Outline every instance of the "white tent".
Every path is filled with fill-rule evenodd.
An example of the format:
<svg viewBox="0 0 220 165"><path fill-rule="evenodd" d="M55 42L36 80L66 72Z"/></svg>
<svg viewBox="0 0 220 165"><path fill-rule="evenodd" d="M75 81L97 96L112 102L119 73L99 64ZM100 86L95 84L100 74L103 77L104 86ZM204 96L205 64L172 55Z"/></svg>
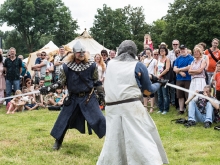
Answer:
<svg viewBox="0 0 220 165"><path fill-rule="evenodd" d="M32 75L32 73L31 66L35 65L35 61L37 57L37 55L35 54L40 53L43 51L44 51L51 56L53 56L53 55L58 53L59 49L51 40L49 43L44 46L44 47L37 51L32 53L30 53L28 58L24 59L24 63L26 61L29 73L30 71Z"/></svg>
<svg viewBox="0 0 220 165"><path fill-rule="evenodd" d="M94 59L92 58L96 55L95 54L99 53L100 55L102 49L103 50L107 50L108 53L109 51L110 50L104 47L104 46L100 44L91 37L86 30L85 30L81 35L77 37L72 41L66 45L64 46L68 46L71 50L72 49L74 44L78 41L80 41L82 45L86 48L86 52L87 50L90 54L90 57L92 61Z"/></svg>

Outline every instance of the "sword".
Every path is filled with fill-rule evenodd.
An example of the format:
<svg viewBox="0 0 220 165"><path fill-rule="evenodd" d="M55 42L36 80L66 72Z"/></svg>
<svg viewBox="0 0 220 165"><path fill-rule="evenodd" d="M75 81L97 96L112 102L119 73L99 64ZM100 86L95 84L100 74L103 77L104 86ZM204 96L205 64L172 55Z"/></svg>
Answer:
<svg viewBox="0 0 220 165"><path fill-rule="evenodd" d="M184 91L188 93L191 93L197 96L204 98L208 100L211 100L219 104L220 104L220 101L217 100L204 95L198 93L194 91L189 90L185 88L172 84L168 83L166 83L165 87L165 89L167 85L168 86Z"/></svg>
<svg viewBox="0 0 220 165"><path fill-rule="evenodd" d="M8 99L15 98L15 97L24 96L32 94L40 93L40 91L38 90L35 91L26 93L17 95L10 96L8 97L0 98L0 102L1 101Z"/></svg>

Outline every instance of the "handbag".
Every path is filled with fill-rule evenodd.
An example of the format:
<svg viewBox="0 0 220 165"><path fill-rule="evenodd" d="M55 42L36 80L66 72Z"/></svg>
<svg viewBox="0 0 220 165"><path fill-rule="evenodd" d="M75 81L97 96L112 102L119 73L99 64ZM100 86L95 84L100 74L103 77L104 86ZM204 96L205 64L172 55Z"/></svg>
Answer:
<svg viewBox="0 0 220 165"><path fill-rule="evenodd" d="M171 63L170 66L170 67L168 72L164 75L163 74L163 79L168 80L170 80L167 82L172 82L174 77L173 70L171 67ZM164 70L166 69L166 61L165 59Z"/></svg>

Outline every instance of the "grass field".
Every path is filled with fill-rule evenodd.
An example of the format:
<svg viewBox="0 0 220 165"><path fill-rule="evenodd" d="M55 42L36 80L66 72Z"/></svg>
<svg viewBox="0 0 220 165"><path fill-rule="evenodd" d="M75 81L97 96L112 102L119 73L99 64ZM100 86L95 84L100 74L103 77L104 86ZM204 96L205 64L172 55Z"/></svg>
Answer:
<svg viewBox="0 0 220 165"><path fill-rule="evenodd" d="M95 165L103 145L104 139L100 139L95 135L81 134L76 130L69 130L65 137L62 148L58 151L53 151L52 146L55 140L50 136L50 132L59 112L55 111L50 111L43 109L36 111L32 111L7 115L5 113L5 108L0 108L0 164L3 165L68 165ZM167 115L163 115L154 113L151 115L155 122L160 133L163 144L168 156L171 165L220 165L220 131L214 131L213 126L209 129L205 129L202 124L198 124L194 127L190 128L186 128L182 125L171 123L170 120L181 117L176 115L176 111L172 107L171 110Z"/></svg>

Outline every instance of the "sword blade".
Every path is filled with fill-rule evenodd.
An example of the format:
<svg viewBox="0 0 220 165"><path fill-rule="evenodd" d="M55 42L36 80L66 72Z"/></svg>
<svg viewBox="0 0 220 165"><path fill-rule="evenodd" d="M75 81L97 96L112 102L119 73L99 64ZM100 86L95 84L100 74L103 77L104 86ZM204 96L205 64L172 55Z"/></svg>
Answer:
<svg viewBox="0 0 220 165"><path fill-rule="evenodd" d="M0 98L0 102L1 101L8 99L15 98L15 97L24 96L32 94L40 93L40 91L38 90L35 91L26 93L17 95L10 96L8 97Z"/></svg>

